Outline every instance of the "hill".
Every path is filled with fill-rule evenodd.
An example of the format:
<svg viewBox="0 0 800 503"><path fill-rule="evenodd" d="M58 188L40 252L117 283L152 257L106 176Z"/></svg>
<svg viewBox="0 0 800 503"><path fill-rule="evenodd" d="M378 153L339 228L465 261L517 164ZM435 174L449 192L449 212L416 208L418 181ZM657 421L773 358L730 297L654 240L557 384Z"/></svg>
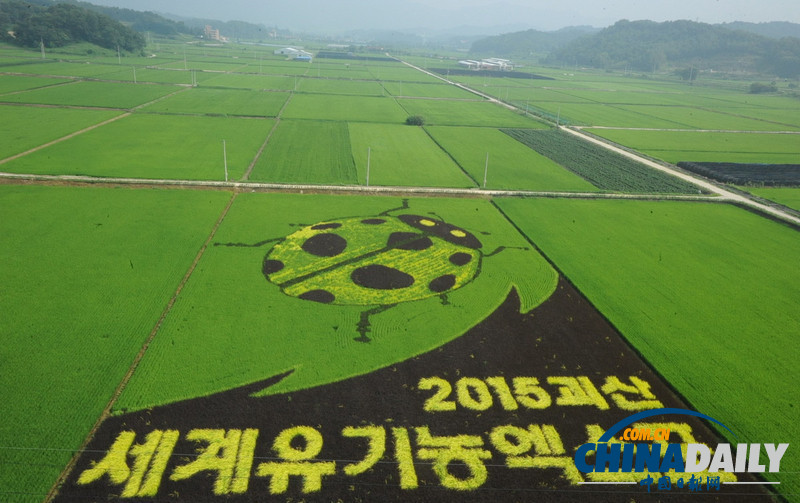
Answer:
<svg viewBox="0 0 800 503"><path fill-rule="evenodd" d="M89 42L108 49L118 48L132 52L141 51L145 45L144 37L136 31L105 15L72 4L60 3L45 6L17 0L0 2L0 38L13 44L28 47L37 47L42 44L47 47L60 47L77 42Z"/></svg>
<svg viewBox="0 0 800 503"><path fill-rule="evenodd" d="M748 22L731 22L718 25L729 29L745 31L758 34L766 37L778 39L785 37L791 37L800 38L800 24L787 22L750 23Z"/></svg>
<svg viewBox="0 0 800 503"><path fill-rule="evenodd" d="M517 56L526 56L532 53L548 53L582 36L598 32L600 29L587 26L566 27L553 32L545 32L534 30L529 30L488 37L476 41L471 45L470 53L480 55L487 54L512 57Z"/></svg>
<svg viewBox="0 0 800 503"><path fill-rule="evenodd" d="M688 21L655 22L622 20L595 34L582 37L567 44L552 52L547 61L553 64L574 64L602 68L626 68L639 71L652 71L665 68L690 67L730 72L762 72L788 78L794 78L800 75L800 38L785 37L777 40L750 32L729 29L722 26Z"/></svg>

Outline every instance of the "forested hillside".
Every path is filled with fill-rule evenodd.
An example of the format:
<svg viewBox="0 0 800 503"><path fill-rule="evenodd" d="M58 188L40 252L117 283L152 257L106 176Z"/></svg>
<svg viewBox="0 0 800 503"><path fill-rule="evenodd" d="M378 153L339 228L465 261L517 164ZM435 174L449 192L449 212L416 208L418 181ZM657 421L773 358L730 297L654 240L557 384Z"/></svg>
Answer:
<svg viewBox="0 0 800 503"><path fill-rule="evenodd" d="M575 65L609 69L626 69L645 72L668 69L686 69L688 78L695 75L690 69L714 70L724 72L759 72L786 78L797 78L800 74L800 38L782 35L798 32L800 26L789 23L733 23L726 25L713 25L689 21L654 22L621 20L606 29L592 31L586 28L566 29L548 33L531 30L490 37L474 42L471 52L477 55L490 53L495 56L510 57L548 52L545 62L551 64Z"/></svg>
<svg viewBox="0 0 800 503"><path fill-rule="evenodd" d="M509 56L526 56L532 53L548 53L582 36L598 32L599 29L586 26L565 28L552 32L545 32L534 30L529 30L488 37L474 42L470 52L476 54L487 54Z"/></svg>
<svg viewBox="0 0 800 503"><path fill-rule="evenodd" d="M141 51L145 45L145 38L134 30L107 16L75 5L60 3L48 6L44 6L16 0L0 1L0 37L4 40L17 45L28 47L37 47L42 43L47 47L59 47L76 42L89 42L105 48L114 49L118 48L132 52Z"/></svg>
<svg viewBox="0 0 800 503"><path fill-rule="evenodd" d="M797 77L800 73L800 39L787 37L776 40L749 32L689 21L675 21L659 23L648 21L632 21L622 20L596 34L580 38L551 53L548 62L574 64L603 68L627 68L640 71L651 71L667 67L692 66L720 71L756 71L775 74L780 77Z"/></svg>

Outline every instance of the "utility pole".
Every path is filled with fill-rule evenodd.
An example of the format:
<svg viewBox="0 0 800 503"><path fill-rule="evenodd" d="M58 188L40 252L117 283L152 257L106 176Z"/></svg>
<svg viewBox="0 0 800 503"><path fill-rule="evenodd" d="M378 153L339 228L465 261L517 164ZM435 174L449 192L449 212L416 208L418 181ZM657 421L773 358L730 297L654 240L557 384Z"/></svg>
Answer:
<svg viewBox="0 0 800 503"><path fill-rule="evenodd" d="M484 190L486 188L488 171L489 156L489 152L486 153L485 170L484 175L483 186Z"/></svg>
<svg viewBox="0 0 800 503"><path fill-rule="evenodd" d="M226 142L223 138L222 142L223 146L224 171L225 175L225 180L227 183L228 179L228 174L227 157L226 146Z"/></svg>
<svg viewBox="0 0 800 503"><path fill-rule="evenodd" d="M370 165L371 157L371 147L368 147L368 156L367 160L366 177L366 185L368 188L369 184Z"/></svg>
<svg viewBox="0 0 800 503"><path fill-rule="evenodd" d="M43 38L40 38L40 43L41 53L42 59L45 59L45 50L43 40Z"/></svg>

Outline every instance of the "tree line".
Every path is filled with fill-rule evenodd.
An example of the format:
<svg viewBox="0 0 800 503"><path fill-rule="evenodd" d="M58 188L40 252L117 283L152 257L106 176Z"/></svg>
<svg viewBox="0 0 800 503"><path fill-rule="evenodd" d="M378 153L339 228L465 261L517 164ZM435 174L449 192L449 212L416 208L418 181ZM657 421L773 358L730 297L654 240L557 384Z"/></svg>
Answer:
<svg viewBox="0 0 800 503"><path fill-rule="evenodd" d="M767 36L737 28L750 26L744 23L728 26L685 21L654 22L622 20L597 32L582 28L546 33L530 31L499 36L475 42L472 47L474 54L491 52L496 56L515 56L547 52L544 62L553 65L586 66L605 69L618 69L645 72L683 68L688 69L687 81L697 77L693 72L703 68L724 72L755 72L769 74L784 78L800 78L800 38L792 36ZM789 29L798 25L786 24L780 33L792 33Z"/></svg>
<svg viewBox="0 0 800 503"><path fill-rule="evenodd" d="M145 39L141 34L105 15L70 4L62 3L45 6L17 0L3 0L0 4L0 38L13 44L26 47L38 47L41 43L46 47L60 47L77 42L89 42L108 49L119 49L131 52L141 52L145 45Z"/></svg>

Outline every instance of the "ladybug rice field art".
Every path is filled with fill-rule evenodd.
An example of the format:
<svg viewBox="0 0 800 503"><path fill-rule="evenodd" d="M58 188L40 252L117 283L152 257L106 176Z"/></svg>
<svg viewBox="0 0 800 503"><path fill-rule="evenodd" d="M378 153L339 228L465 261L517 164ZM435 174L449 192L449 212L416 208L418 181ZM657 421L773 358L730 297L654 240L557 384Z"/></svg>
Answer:
<svg viewBox="0 0 800 503"><path fill-rule="evenodd" d="M358 326L361 342L368 342L369 317L402 302L419 300L438 295L447 306L446 294L471 282L481 270L481 242L470 232L434 218L417 215L403 214L396 217L351 218L312 225L297 231L274 246L264 259L263 272L268 280L278 285L285 294L302 299L328 304L380 306L364 312ZM502 251L502 246L492 254Z"/></svg>
<svg viewBox="0 0 800 503"><path fill-rule="evenodd" d="M117 404L117 410L134 410L265 381L265 385L255 396L290 392L358 376L433 350L463 334L499 307L513 291L519 296L520 312L527 313L554 293L558 274L488 200L406 199L370 197L271 195L265 205L263 196L240 194L161 330L170 335L156 340L155 345L170 343L169 351L152 347ZM236 354L237 365L217 356Z"/></svg>

